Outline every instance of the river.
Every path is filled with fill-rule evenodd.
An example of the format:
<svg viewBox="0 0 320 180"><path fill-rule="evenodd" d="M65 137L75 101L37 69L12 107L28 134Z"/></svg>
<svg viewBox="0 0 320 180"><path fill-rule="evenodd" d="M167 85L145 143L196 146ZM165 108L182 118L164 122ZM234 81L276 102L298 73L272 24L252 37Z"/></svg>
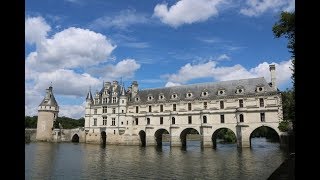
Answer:
<svg viewBox="0 0 320 180"><path fill-rule="evenodd" d="M25 144L25 179L65 179L69 180L76 179L176 179L210 179L237 180L241 179L246 180L263 180L268 178L272 173L284 160L286 155L284 151L280 149L279 143L273 143L269 142L264 138L252 138L252 148L237 149L236 144L217 144L217 149L205 148L201 150L199 141L188 141L186 150L179 147L170 147L167 143L163 143L162 148L157 148L153 146L144 147L134 146L116 146L110 145L104 146L92 144L72 143L47 143L41 142Z"/></svg>

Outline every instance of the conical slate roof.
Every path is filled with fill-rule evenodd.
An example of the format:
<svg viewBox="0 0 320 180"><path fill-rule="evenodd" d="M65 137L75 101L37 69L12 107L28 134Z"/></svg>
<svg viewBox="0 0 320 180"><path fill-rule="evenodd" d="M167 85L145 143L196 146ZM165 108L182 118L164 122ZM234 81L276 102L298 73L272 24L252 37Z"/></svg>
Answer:
<svg viewBox="0 0 320 180"><path fill-rule="evenodd" d="M45 98L42 101L39 106L54 106L58 107L57 101L56 101L52 91L52 86L50 86L49 89L46 89L46 94Z"/></svg>

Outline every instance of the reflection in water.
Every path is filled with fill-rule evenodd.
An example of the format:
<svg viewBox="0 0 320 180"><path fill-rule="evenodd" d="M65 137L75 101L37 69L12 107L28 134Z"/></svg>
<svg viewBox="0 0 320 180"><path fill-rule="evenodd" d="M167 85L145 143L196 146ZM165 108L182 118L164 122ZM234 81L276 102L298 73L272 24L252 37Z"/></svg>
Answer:
<svg viewBox="0 0 320 180"><path fill-rule="evenodd" d="M25 178L28 179L129 179L227 179L267 179L274 170L283 162L285 155L280 149L278 143L271 143L262 138L254 138L252 141L252 148L237 148L237 144L217 144L217 149L207 148L201 148L198 141L187 141L187 148L183 149L180 147L170 147L169 143L163 143L162 147L150 146L145 147L135 146L114 146L108 145L104 146L88 144L58 143L31 143L25 145L26 160L25 163Z"/></svg>

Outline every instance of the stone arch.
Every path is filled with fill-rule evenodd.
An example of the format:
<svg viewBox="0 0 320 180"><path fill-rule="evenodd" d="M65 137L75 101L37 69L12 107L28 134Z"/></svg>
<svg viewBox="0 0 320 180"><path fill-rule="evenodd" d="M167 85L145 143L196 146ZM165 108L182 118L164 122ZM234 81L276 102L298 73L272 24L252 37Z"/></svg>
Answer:
<svg viewBox="0 0 320 180"><path fill-rule="evenodd" d="M106 145L106 136L107 138L106 133L105 131L102 131L100 135L101 135L101 143L102 145Z"/></svg>
<svg viewBox="0 0 320 180"><path fill-rule="evenodd" d="M72 137L72 140L70 141L75 142L79 143L79 138L78 134L74 134Z"/></svg>
<svg viewBox="0 0 320 180"><path fill-rule="evenodd" d="M162 135L165 134L169 134L169 131L167 129L161 128L162 129L158 129L157 132L156 130L154 135L156 140L157 146L162 146Z"/></svg>
<svg viewBox="0 0 320 180"><path fill-rule="evenodd" d="M187 139L186 141L187 137L187 134L190 134L190 132L194 131L198 134L200 134L199 130L198 130L195 128L190 127L190 128L183 129L180 134L180 138L182 147L186 147L187 145Z"/></svg>
<svg viewBox="0 0 320 180"><path fill-rule="evenodd" d="M142 147L146 146L146 132L142 130L141 129L139 133L141 144L141 146L144 146Z"/></svg>
<svg viewBox="0 0 320 180"><path fill-rule="evenodd" d="M270 138L272 140L276 142L279 142L280 144L280 135L278 131L274 128L270 126L263 125L256 127L255 127L251 132L249 136L249 141L250 147L252 147L251 140L255 135L259 135L256 133L259 129L264 128L269 132L262 132L262 135L259 137L262 137L266 135L267 137L265 138Z"/></svg>
<svg viewBox="0 0 320 180"><path fill-rule="evenodd" d="M212 140L213 148L216 149L217 143L216 142L219 132L224 129L230 130L229 133L231 131L236 138L234 139L237 139L236 133L231 129L226 127L222 127L217 129L213 132L212 136Z"/></svg>

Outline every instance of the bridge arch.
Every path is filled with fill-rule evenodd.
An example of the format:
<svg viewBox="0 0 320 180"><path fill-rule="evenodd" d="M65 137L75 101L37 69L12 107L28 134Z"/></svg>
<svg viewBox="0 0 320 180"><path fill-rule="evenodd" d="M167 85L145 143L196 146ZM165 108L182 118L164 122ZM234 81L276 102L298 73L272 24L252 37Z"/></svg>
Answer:
<svg viewBox="0 0 320 180"><path fill-rule="evenodd" d="M167 129L163 128L162 128L160 130L159 128L156 132L155 130L155 134L154 134L157 145L158 146L162 146L162 135L165 134L169 134L169 131Z"/></svg>
<svg viewBox="0 0 320 180"><path fill-rule="evenodd" d="M256 127L251 131L249 138L250 147L252 147L252 138L259 137L266 137L268 139L272 140L274 142L279 142L280 144L280 133L274 127L263 125Z"/></svg>
<svg viewBox="0 0 320 180"><path fill-rule="evenodd" d="M213 148L216 149L217 139L221 132L224 131L223 133L226 133L227 136L224 137L227 139L224 139L228 142L237 142L237 140L236 133L231 129L226 127L222 127L217 129L213 132L212 136L212 140Z"/></svg>
<svg viewBox="0 0 320 180"><path fill-rule="evenodd" d="M144 130L140 130L139 135L141 143L141 146L144 146L142 147L146 146L146 132Z"/></svg>
<svg viewBox="0 0 320 180"><path fill-rule="evenodd" d="M198 132L200 131L194 128L190 127L191 128L186 128L181 131L180 136L181 143L182 147L186 147L187 145L187 134L192 134L190 133L195 134L201 134Z"/></svg>
<svg viewBox="0 0 320 180"><path fill-rule="evenodd" d="M99 134L101 135L101 143L102 145L106 145L106 138L107 136L105 131L103 131Z"/></svg>
<svg viewBox="0 0 320 180"><path fill-rule="evenodd" d="M72 137L72 140L70 141L75 142L79 143L79 135L78 134L74 134Z"/></svg>

